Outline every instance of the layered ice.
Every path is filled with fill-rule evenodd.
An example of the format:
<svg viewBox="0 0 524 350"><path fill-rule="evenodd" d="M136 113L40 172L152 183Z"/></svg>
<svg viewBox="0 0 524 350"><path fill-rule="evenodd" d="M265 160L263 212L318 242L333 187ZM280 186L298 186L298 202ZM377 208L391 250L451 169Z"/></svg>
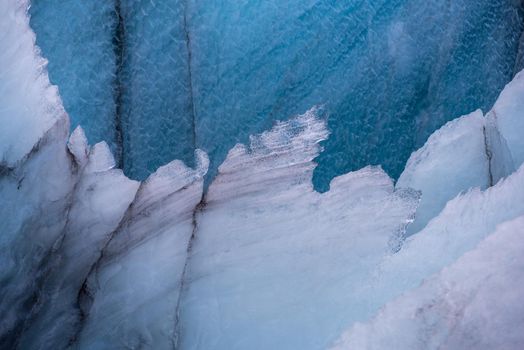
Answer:
<svg viewBox="0 0 524 350"><path fill-rule="evenodd" d="M64 124L65 114L56 86L51 86L47 75L44 73L47 62L40 56L35 44L35 35L29 27L29 19L25 14L27 7L27 1L3 1L0 5L0 11L2 18L0 25L0 68L0 81L0 122L2 126L0 130L0 168L3 173L13 167L34 149L47 131L60 119Z"/></svg>
<svg viewBox="0 0 524 350"><path fill-rule="evenodd" d="M75 185L62 236L54 248L50 260L51 270L45 277L38 300L26 322L24 331L19 341L20 348L37 349L60 349L66 347L79 324L82 316L77 306L78 293L90 271L91 267L99 258L101 251L107 243L134 198L139 184L125 177L121 169L114 169L114 160L105 142L88 148L82 129L77 128L70 138L69 148L79 169L79 177Z"/></svg>
<svg viewBox="0 0 524 350"><path fill-rule="evenodd" d="M84 315L83 323L75 339L75 343L82 349L147 348L156 349L172 349L175 342L175 327L180 293L190 239L194 233L194 209L201 200L203 188L203 176L207 170L208 160L205 154L198 150L197 155L197 170L187 168L181 161L174 161L160 168L141 185L132 204L116 230L111 234L111 239L101 253L101 257L92 268L79 295L82 311Z"/></svg>
<svg viewBox="0 0 524 350"><path fill-rule="evenodd" d="M0 214L0 347L8 349L113 349L117 348L182 349L322 349L339 342L340 347L389 348L394 344L408 348L433 347L521 348L523 320L518 302L523 294L521 253L524 206L524 157L522 150L524 85L522 72L504 89L491 111L485 117L478 111L451 122L432 136L423 148L412 155L397 185L380 167L370 166L334 178L327 193L316 192L312 181L318 156L329 134L329 104L277 123L268 131L250 137L249 143L232 147L206 192L203 181L210 162L204 151L196 150L194 169L175 159L141 182L129 179L119 170L106 142L90 146L81 127L69 134L69 122L55 87L51 86L28 24L26 2L1 1L0 68L0 119L6 127L1 129ZM319 2L303 13L290 5L290 14L311 22L316 12L335 9ZM394 25L387 39L398 44L391 50L402 50L405 26ZM396 13L386 4L371 14L377 20ZM198 6L189 1L185 19L194 18ZM496 95L497 84L482 87ZM259 8L246 2L246 10ZM203 10L202 19L211 14Z"/></svg>
<svg viewBox="0 0 524 350"><path fill-rule="evenodd" d="M451 265L427 280L420 286L388 304L368 323L354 325L332 349L414 349L521 349L524 342L524 335L521 330L524 323L523 309L521 301L524 289L524 260L521 255L524 248L524 215L503 223L474 249L463 256Z"/></svg>
<svg viewBox="0 0 524 350"><path fill-rule="evenodd" d="M191 163L194 148L202 148L211 155L210 181L229 150L238 142L246 143L249 135L268 129L275 120L303 113L314 105L324 104L330 115L328 122L332 135L325 143L314 177L315 187L325 191L334 176L369 165L381 165L394 179L399 176L411 152L423 145L429 135L447 121L478 108L489 110L498 92L514 75L524 21L524 8L520 1L494 0L465 0L447 1L391 0L357 1L307 0L233 1L171 0L137 1L128 0L70 1L33 0L31 22L45 56L50 58L51 80L58 84L74 125L81 122L91 142L98 142L101 136L112 146L114 137L110 130L115 120L120 120L123 145L122 164L127 175L141 179L175 157ZM117 102L115 119L110 116Z"/></svg>
<svg viewBox="0 0 524 350"><path fill-rule="evenodd" d="M431 135L423 147L412 154L406 165L405 169L396 184L396 188L411 188L421 191L421 202L417 210L415 221L409 228L410 233L417 232L425 226L429 220L437 215L444 207L447 202L461 192L474 187L486 188L490 185L489 166L489 159L487 155L485 135L485 119L481 111L477 110L469 115L453 120Z"/></svg>
<svg viewBox="0 0 524 350"><path fill-rule="evenodd" d="M414 222L408 229L409 233L415 233L421 229L444 208L446 203L460 193L475 187L484 189L495 184L501 179L514 172L524 161L522 134L524 127L524 75L521 71L503 90L491 110L484 117L480 110L449 122L430 136L424 146L412 154L396 184L396 188L412 188L422 192L421 202Z"/></svg>
<svg viewBox="0 0 524 350"><path fill-rule="evenodd" d="M339 326L359 316L365 298L359 285L365 284L370 270L395 243L412 217L418 201L416 193L409 191L394 191L392 180L379 167L370 167L335 178L332 182L330 191L322 194L314 191L311 179L315 165L312 161L320 150L318 143L327 137L325 122L317 118L314 110L289 121L277 123L272 130L251 138L250 146L238 145L229 152L205 198L205 204L196 217L197 227L190 255L180 309L179 346L184 349L317 349L325 347L340 331ZM361 220L366 217L374 220Z"/></svg>

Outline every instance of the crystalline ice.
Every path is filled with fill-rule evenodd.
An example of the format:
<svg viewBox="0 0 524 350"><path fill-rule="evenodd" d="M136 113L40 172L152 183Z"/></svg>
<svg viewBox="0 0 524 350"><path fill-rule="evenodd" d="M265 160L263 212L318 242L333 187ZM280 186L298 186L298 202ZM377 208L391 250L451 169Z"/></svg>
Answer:
<svg viewBox="0 0 524 350"><path fill-rule="evenodd" d="M345 333L333 349L365 349L369 350L390 349L451 349L521 349L524 342L524 334L521 330L524 323L524 308L521 303L524 286L524 261L522 254L524 247L524 215L516 219L503 223L474 249L464 255L451 265L427 280L419 287L406 293L399 298L387 304L369 323L357 324Z"/></svg>
<svg viewBox="0 0 524 350"><path fill-rule="evenodd" d="M445 126L433 133L424 146L412 154L396 185L399 188L407 187L422 191L421 203L417 211L415 222L407 229L411 234L420 230L443 209L446 203L460 193L475 187L484 189L510 174L524 162L522 151L524 147L521 136L524 132L524 72L520 72L503 90L491 111L484 117L480 110L447 123Z"/></svg>
<svg viewBox="0 0 524 350"><path fill-rule="evenodd" d="M191 88L191 76L185 18L185 7L189 1L175 1L171 0L149 1L119 0L121 22L122 68L120 72L121 95L119 112L122 125L123 157L124 172L135 178L144 179L160 165L165 164L174 159L181 159L190 165L193 161L193 153L196 146L194 125L195 113Z"/></svg>
<svg viewBox="0 0 524 350"><path fill-rule="evenodd" d="M315 349L324 347L338 335L340 325L358 317L365 297L357 286L369 279L369 273L399 235L412 216L418 201L414 193L407 191L394 192L392 180L379 168L370 167L333 179L330 191L322 194L313 191L311 177L315 165L312 161L319 151L318 143L327 136L324 121L315 118L313 110L295 119L279 123L270 131L252 138L250 147L238 145L232 149L205 197L205 205L196 217L197 228L191 249L180 310L179 333L180 347L184 349L271 349ZM370 216L374 220L361 220Z"/></svg>
<svg viewBox="0 0 524 350"><path fill-rule="evenodd" d="M485 121L481 111L477 111L469 115L453 120L431 135L425 145L420 149L412 154L396 185L397 188L411 188L421 191L421 202L416 214L416 218L409 228L410 233L417 232L426 225L428 221L439 213L448 201L461 192L473 187L485 188L489 186L489 160L486 153L485 140L483 129Z"/></svg>
<svg viewBox="0 0 524 350"><path fill-rule="evenodd" d="M405 347L484 348L522 348L522 309L516 305L522 296L522 231L524 210L523 95L522 72L508 85L485 118L478 111L449 123L433 135L422 149L413 154L397 185L380 167L370 166L334 178L327 193L315 192L312 180L321 146L328 136L327 123L345 123L340 119L364 107L350 105L354 98L364 97L371 114L346 130L355 135L348 158L366 148L361 160L371 159L367 149L391 143L391 139L361 141L361 122L384 136L398 127L389 123L405 113L436 113L435 125L422 115L422 126L408 126L418 137L439 124L445 110L465 107L484 96L495 96L509 68L505 52L513 47L519 6L486 1L418 6L412 1L341 3L291 1L287 3L207 4L190 0L182 10L160 14L177 17L153 45L169 42L175 28L187 29L192 64L187 69L199 68L192 89L184 90L183 78L175 90L195 93L195 144L208 143L215 162L231 141L269 124L276 116L287 117L293 108L306 108L325 93L332 97L328 104L274 125L269 131L250 137L250 144L232 147L206 192L203 181L210 162L205 153L197 149L194 169L177 160L161 167L141 183L129 179L116 167L110 140L89 146L82 127L69 134L69 122L55 88L49 85L45 65L34 48L34 36L29 29L25 1L0 1L0 121L6 128L0 128L0 316L0 349L113 349L117 348L186 349L316 349L329 347L346 330L357 336L341 337L341 346L353 341L365 348L388 348L400 340ZM157 109L156 102L171 103L162 112L179 111L187 96L173 102L169 91L157 99L155 91L164 90L172 76L153 87L144 78L149 74L131 69L126 82L144 93L144 102L156 101L140 109L137 100L127 101L142 119ZM163 27L150 21L160 8L153 2L138 4L121 2L120 14L133 19L127 28L129 37L152 36ZM453 80L460 76L476 77L464 62L479 46L490 51L485 77L470 84ZM458 37L440 41L439 58L426 61L432 45L410 50L424 36L439 41L451 33ZM90 14L85 31L115 4L105 5ZM154 59L127 56L145 71L154 69ZM403 78L391 86L373 85L376 96L368 97L370 85L398 75ZM373 58L395 70L394 75L365 66ZM442 107L449 97L464 99L463 107ZM355 72L354 90L349 98L345 77ZM147 147L156 134L146 135L138 127L135 131ZM371 122L385 110L399 110L377 124ZM153 169L160 158L141 158L146 169ZM484 22L485 17L506 19L508 26L499 27L496 20ZM139 154L143 157L155 153L164 141ZM437 12L437 20L428 27L419 25ZM432 33L442 20L452 29ZM215 57L223 64L217 72L210 70ZM148 51L137 37L135 53ZM336 54L350 40L352 47L344 55ZM404 229L416 217L409 238ZM403 153L412 141L399 140ZM328 157L339 160L328 142ZM332 67L333 71L310 71L314 67ZM439 82L425 81L428 70ZM378 330L380 337L368 338L369 331ZM165 60L177 62L182 58L167 55ZM224 123L234 124L236 129L225 131ZM206 37L214 28L223 35ZM63 6L95 6L65 2ZM274 36L263 36L269 26ZM399 20L409 14L415 21ZM429 61L430 68L417 65Z"/></svg>
<svg viewBox="0 0 524 350"><path fill-rule="evenodd" d="M0 23L0 62L0 121L0 171L4 172L7 168L11 168L37 146L39 140L59 119L64 124L65 113L58 95L56 87L50 85L45 69L46 61L40 57L34 45L35 37L29 26L29 21L25 13L27 6L27 1L3 1L0 5L0 12L2 16Z"/></svg>
<svg viewBox="0 0 524 350"><path fill-rule="evenodd" d="M119 347L134 348L145 346L154 349L171 349L173 344L178 301L187 255L188 244L193 231L193 211L202 198L203 176L207 170L208 162L207 157L203 152L197 151L198 168L195 170L188 168L180 161L174 161L160 168L141 185L131 206L115 231L89 276L83 290L80 294L82 311L86 315L77 337L79 348L111 349Z"/></svg>
<svg viewBox="0 0 524 350"><path fill-rule="evenodd" d="M329 126L333 132L319 158L314 180L316 187L325 190L334 176L369 165L382 165L388 174L397 179L411 152L421 146L432 132L449 120L478 108L488 110L502 87L512 77L524 22L524 7L519 1L497 0L457 0L453 1L385 0L363 1L301 0L231 1L171 0L137 1L132 0L66 1L34 0L31 11L39 45L51 62L51 79L60 86L67 108L75 124L81 121L91 142L97 142L102 135L111 147L115 134L105 131L113 120L108 114L114 106L113 98L118 101L117 118L120 122L124 151L122 164L127 175L142 179L161 165L175 158L191 162L196 146L208 152L211 160L210 179L232 146L270 127L275 119L303 113L313 105L324 104L330 113ZM115 61L119 62L118 86L113 93Z"/></svg>
<svg viewBox="0 0 524 350"><path fill-rule="evenodd" d="M462 255L473 248L482 240L495 230L498 224L524 215L524 164L515 173L484 191L474 189L449 201L442 212L435 218L421 231L407 239L398 253L385 257L377 271L377 279L366 288L366 294L369 299L368 310L373 311L410 289L417 287L422 281L452 263Z"/></svg>
<svg viewBox="0 0 524 350"><path fill-rule="evenodd" d="M82 317L77 305L78 292L81 288L92 267L100 257L100 253L118 225L135 196L138 186L138 182L130 180L124 176L121 170L112 169L109 165L114 164L111 156L108 163L107 145L103 143L94 146L89 152L87 163L79 169L80 174L79 179L74 188L67 214L67 220L60 240L49 260L51 267L42 284L39 301L26 322L24 332L19 341L20 348L37 349L61 349L66 347L78 328ZM82 143L81 139L73 139L69 145ZM81 159L75 158L78 164L82 164Z"/></svg>
<svg viewBox="0 0 524 350"><path fill-rule="evenodd" d="M488 118L493 119L494 124L499 131L501 136L510 152L514 167L517 168L524 163L524 138L522 137L524 129L524 71L520 71L502 92L489 114Z"/></svg>
<svg viewBox="0 0 524 350"><path fill-rule="evenodd" d="M30 14L32 28L37 29L36 44L43 49L44 56L49 60L49 74L52 83L59 86L66 110L71 118L72 126L82 125L91 144L106 141L113 151L118 152L119 124L117 117L117 100L120 93L117 79L118 59L115 47L119 43L115 39L118 23L114 0L93 0L87 1L65 0L31 0Z"/></svg>

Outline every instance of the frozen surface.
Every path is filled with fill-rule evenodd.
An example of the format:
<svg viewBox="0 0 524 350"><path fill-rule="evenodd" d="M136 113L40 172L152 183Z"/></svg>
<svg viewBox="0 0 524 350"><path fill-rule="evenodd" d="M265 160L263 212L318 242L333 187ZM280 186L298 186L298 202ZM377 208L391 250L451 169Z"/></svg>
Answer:
<svg viewBox="0 0 524 350"><path fill-rule="evenodd" d="M189 260L180 309L179 342L181 349L321 349L337 337L342 324L359 318L365 308L361 285L369 281L371 269L378 264L382 255L394 248L406 225L412 217L418 201L415 193L407 191L394 191L392 181L380 168L370 167L335 178L328 193L319 194L312 189L311 177L315 165L312 161L319 151L318 143L327 136L324 122L313 115L318 111L312 110L299 117L278 123L272 130L251 138L250 146L238 145L232 149L205 197L205 205L196 217L197 226Z"/></svg>
<svg viewBox="0 0 524 350"><path fill-rule="evenodd" d="M290 32L314 34L284 42L282 34L266 38L277 47L259 46L247 61L228 69L215 84L196 83L193 89L202 100L226 91L238 94L238 114L226 95L222 103L194 104L197 147L200 134L220 146L210 145L215 162L224 148L241 133L267 126L270 130L250 137L249 144L232 147L206 192L202 191L209 161L204 151L196 150L194 169L175 159L140 183L129 179L116 166L106 141L90 146L81 127L69 134L69 122L55 88L50 86L44 63L35 49L23 1L0 2L0 108L2 160L0 178L0 349L107 349L132 348L155 349L322 349L332 345L346 329L360 334L349 341L391 344L398 340L414 346L460 348L522 347L520 300L522 296L521 238L524 212L524 169L522 149L522 72L509 84L485 118L478 111L444 126L412 157L396 189L391 178L379 167L371 166L333 178L326 193L315 192L312 180L322 142L329 148L327 124L339 120L331 102L269 127L272 118L288 118L290 109L303 107L287 104L309 95L312 80L335 100L344 87L339 68L356 69L347 58L370 49L362 40L380 39L385 20L415 14L416 20L391 27L387 37L397 58L412 59L404 50L411 45L404 32L424 17L410 1L371 4L364 2L326 6L326 2L289 2L277 11L269 11L274 2L238 4L248 23L227 2L204 9L203 3L187 1L182 22L192 40L191 53L203 52L204 22L217 27L227 41L215 37L213 49L237 43L241 46L219 52L226 67L239 59L238 52L250 51L248 38L259 38L268 26L278 32L290 24ZM467 4L478 11L471 15L456 1L446 10L467 21L446 22L457 36L492 33L482 48L500 44L501 39L490 30L500 22L477 22L468 16L496 16L506 6L481 1ZM249 118L241 112L264 105L272 69L279 71L271 79L280 90L280 74L296 88L284 88L267 119ZM334 63L330 45L337 45L345 39L329 35L350 22L362 29L350 48ZM224 110L238 130L230 135L223 126L198 134L212 108L221 124ZM150 35L164 27L135 20L128 27L129 35ZM308 75L311 62L333 68L333 74ZM279 69L289 63L286 50L296 50L295 75ZM372 138L350 146L340 143L350 154L374 144ZM475 92L458 83L449 85L457 96L475 96ZM443 67L435 77L453 82L459 76ZM467 40L465 46L453 47L452 53L474 50L476 40ZM406 239L405 228L416 217L421 220L412 235ZM259 84L257 89L238 81L234 74L240 74ZM495 83L478 85L495 96L500 86ZM140 16L147 3L136 9L128 6L128 15ZM146 72L154 60L135 58ZM326 76L341 89L329 88L319 76ZM478 76L461 65L459 70L475 81ZM419 76L409 69L405 82L417 81ZM369 327L379 331L380 337L367 338ZM355 13L367 14L354 23L349 19ZM513 47L513 30L503 45ZM128 75L141 85L145 75ZM491 61L489 74L503 67ZM400 101L379 98L386 107ZM503 12L516 21L519 11ZM386 134L386 123L372 127ZM319 23L309 33L303 24ZM397 67L417 67L412 60ZM397 90L401 99L407 96L401 85ZM444 9L427 1L427 9ZM270 57L278 57L278 65L268 64ZM159 34L159 42L172 42ZM154 106L156 98L144 96ZM352 134L362 130L357 122ZM408 110L401 100L399 111ZM371 62L377 56L361 56ZM205 62L194 61L201 70Z"/></svg>
<svg viewBox="0 0 524 350"><path fill-rule="evenodd" d="M81 121L91 142L104 138L111 146L114 138L109 130L114 120L110 115L117 100L116 118L120 121L123 144L123 164L126 174L141 179L175 157L191 163L195 147L201 148L211 155L210 181L229 150L238 142L247 142L248 136L270 128L275 120L303 113L314 105L325 104L330 116L327 124L333 132L319 158L314 180L315 187L325 191L334 176L369 165L381 165L394 179L399 176L411 152L423 145L429 135L449 120L478 108L489 110L499 91L512 77L524 23L521 1L493 0L420 1L416 0L334 1L330 0L206 1L201 0L109 1L68 1L33 0L31 22L44 53L51 61L51 78L60 88L74 125ZM119 64L117 90L113 90L115 59Z"/></svg>
<svg viewBox="0 0 524 350"><path fill-rule="evenodd" d="M133 200L139 184L125 177L121 170L113 169L114 161L105 143L100 143L91 148L85 147L82 151L89 156L83 162L81 156L74 158L80 168L80 178L75 186L70 208L67 214L67 221L63 231L63 236L49 260L52 268L45 278L37 305L33 310L33 315L26 321L24 333L20 340L20 347L30 349L61 349L66 347L79 324L81 315L76 304L79 291L92 266L100 256L100 252L119 223L128 207ZM82 138L81 129L76 129L70 142L70 147L75 147L79 143L87 146Z"/></svg>
<svg viewBox="0 0 524 350"><path fill-rule="evenodd" d="M495 230L498 224L524 215L524 165L516 172L484 191L473 189L459 196L448 202L442 212L435 218L421 231L407 239L399 252L385 257L376 271L377 278L366 289L366 294L370 303L370 310L376 310L387 302L397 297L406 291L416 287L425 279L453 262L465 253L473 248L482 240Z"/></svg>
<svg viewBox="0 0 524 350"><path fill-rule="evenodd" d="M413 234L421 229L444 208L445 204L460 193L475 187L484 189L495 184L503 178L514 172L524 161L522 151L524 144L521 139L524 132L524 85L523 72L520 72L502 91L490 112L485 117L479 110L450 122L432 134L422 148L412 154L396 184L396 188L411 188L420 191L422 195L414 223L409 226L408 233Z"/></svg>
<svg viewBox="0 0 524 350"><path fill-rule="evenodd" d="M448 201L461 192L473 187L485 188L489 186L489 160L487 156L484 132L485 119L480 110L454 120L432 134L424 146L412 154L396 185L397 188L411 188L421 191L421 202L417 210L415 221L408 228L409 233L417 232L426 225L428 221L439 213Z"/></svg>
<svg viewBox="0 0 524 350"><path fill-rule="evenodd" d="M208 162L207 156L202 151L197 151L197 170L187 168L181 161L174 161L160 168L141 185L132 204L112 236L92 270L79 296L85 320L77 336L79 348L99 349L130 348L172 349L175 339L174 334L181 281L185 266L189 241L193 231L193 211L202 198L203 176L207 170Z"/></svg>
<svg viewBox="0 0 524 350"><path fill-rule="evenodd" d="M524 163L524 139L523 135L524 129L524 71L520 71L502 92L489 114L488 118L492 119L509 150L513 161L513 166L517 168Z"/></svg>
<svg viewBox="0 0 524 350"><path fill-rule="evenodd" d="M524 342L524 307L521 301L524 294L524 259L522 255L524 248L524 215L502 224L473 250L465 254L450 266L425 281L420 287L408 292L388 304L368 323L358 323L345 333L338 343L333 349L364 349L368 350L397 349L409 350L428 349L448 349L452 350L471 349L498 349L513 350L522 349Z"/></svg>
<svg viewBox="0 0 524 350"><path fill-rule="evenodd" d="M191 87L191 77L187 37L185 26L185 8L187 1L173 0L149 1L120 0L121 31L122 67L120 74L121 106L119 111L122 124L123 158L124 172L135 178L144 179L159 166L167 163L174 159L180 159L192 165L194 150L196 146L195 140L193 98Z"/></svg>
<svg viewBox="0 0 524 350"><path fill-rule="evenodd" d="M0 5L0 11L2 15L0 23L0 122L0 171L4 172L6 168L10 168L27 155L37 144L39 140L50 127L59 120L64 119L65 115L56 87L50 85L45 69L46 61L39 56L39 52L34 45L35 36L29 26L29 20L25 14L27 6L27 1L3 1Z"/></svg>
<svg viewBox="0 0 524 350"><path fill-rule="evenodd" d="M116 35L118 20L114 0L91 0L87 1L67 0L30 0L31 6L29 11L32 28L36 29L36 43L43 51L43 56L49 60L49 75L52 83L58 85L65 108L70 116L73 128L82 124L90 143L105 141L118 156L119 127L117 117L117 100L120 93L117 81L118 57L114 46L118 44ZM13 0L6 0L3 2L13 2Z"/></svg>

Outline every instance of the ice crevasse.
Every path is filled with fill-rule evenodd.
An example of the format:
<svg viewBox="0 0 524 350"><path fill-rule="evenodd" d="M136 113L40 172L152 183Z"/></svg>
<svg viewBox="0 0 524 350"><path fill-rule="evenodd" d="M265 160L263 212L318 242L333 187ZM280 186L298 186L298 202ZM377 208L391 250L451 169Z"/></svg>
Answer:
<svg viewBox="0 0 524 350"><path fill-rule="evenodd" d="M127 178L118 168L106 142L90 146L81 127L69 133L69 121L56 88L51 85L26 14L27 3L0 1L0 154L0 316L0 348L13 349L173 349L388 349L491 348L520 349L524 344L521 298L524 293L522 247L524 239L524 72L517 74L501 93L492 109L485 115L480 111L455 119L434 133L422 148L412 154L396 185L380 167L370 166L333 178L329 191L321 194L313 190L312 177L321 142L329 138L326 111L316 106L304 114L274 124L270 130L251 136L248 143L232 147L206 192L203 181L210 162L204 151L196 150L194 169L175 159L141 182Z"/></svg>

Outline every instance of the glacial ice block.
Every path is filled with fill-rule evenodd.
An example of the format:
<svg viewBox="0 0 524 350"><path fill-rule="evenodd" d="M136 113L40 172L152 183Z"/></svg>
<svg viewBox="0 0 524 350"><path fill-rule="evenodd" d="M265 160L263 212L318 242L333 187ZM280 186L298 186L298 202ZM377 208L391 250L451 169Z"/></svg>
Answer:
<svg viewBox="0 0 524 350"><path fill-rule="evenodd" d="M415 220L407 229L410 234L417 232L426 225L428 221L440 212L448 201L460 193L474 187L487 188L490 184L489 177L489 160L487 153L484 128L485 124L485 119L481 111L477 110L469 115L453 120L432 134L423 147L412 154L396 185L397 188L411 188L421 191L421 202L417 210Z"/></svg>
<svg viewBox="0 0 524 350"><path fill-rule="evenodd" d="M14 1L8 0L0 3L0 95L0 171L13 167L33 149L44 135L56 122L67 123L64 119L65 115L56 87L50 85L46 70L47 61L40 57L39 52L35 45L35 35L29 27L29 20L26 14L28 1Z"/></svg>
<svg viewBox="0 0 524 350"><path fill-rule="evenodd" d="M451 265L425 281L421 286L406 293L389 303L369 322L356 324L342 336L333 350L351 349L374 350L394 349L413 350L426 349L430 350L443 349L457 350L468 349L490 350L495 349L516 350L521 349L524 342L524 307L522 301L524 293L524 215L503 223L474 249L461 257Z"/></svg>
<svg viewBox="0 0 524 350"><path fill-rule="evenodd" d="M524 75L524 70L515 76L513 80L504 88L492 109L488 114L487 117L492 120L494 125L499 132L510 153L514 168L518 168L524 162Z"/></svg>
<svg viewBox="0 0 524 350"><path fill-rule="evenodd" d="M75 155L74 161L79 168L79 177L74 187L67 214L67 221L60 240L49 259L50 270L45 277L42 283L37 305L24 325L24 331L19 340L20 347L27 349L64 349L69 345L83 320L77 302L78 294L92 267L100 257L101 252L122 219L129 206L134 199L139 183L128 179L120 169L114 169L114 160L106 144L100 143L92 147L88 147L81 128L77 128L70 139L69 146Z"/></svg>
<svg viewBox="0 0 524 350"><path fill-rule="evenodd" d="M386 255L377 270L375 280L365 288L371 310L377 310L386 303L407 291L416 287L425 279L451 264L466 252L472 249L492 232L501 223L524 215L524 164L516 172L484 191L475 188L449 201L439 215L430 221L425 228L405 240L400 251L394 254Z"/></svg>
<svg viewBox="0 0 524 350"><path fill-rule="evenodd" d="M417 210L415 221L408 228L409 235L417 232L442 210L447 202L462 192L477 187L484 189L495 184L503 178L514 172L524 160L521 155L524 144L521 140L524 133L524 72L521 72L504 88L490 112L484 117L480 110L453 120L432 134L422 148L412 154L396 185L397 188L411 188L421 191L421 202Z"/></svg>
<svg viewBox="0 0 524 350"><path fill-rule="evenodd" d="M153 1L115 0L32 0L31 24L37 33L37 41L50 63L50 79L58 85L74 126L81 121L91 142L98 142L102 136L112 146L115 133L121 132L124 145L123 164L126 174L143 180L158 167L176 158L191 162L194 148L201 148L211 155L210 179L232 146L270 127L275 119L302 113L314 105L325 104L330 113L329 126L333 133L319 158L314 180L316 187L325 191L334 176L372 164L381 164L388 174L397 179L411 152L423 145L429 135L449 120L478 108L489 109L503 85L512 78L524 21L524 5L519 1L497 0L426 0L380 0L366 1L344 0L283 0L247 1L157 0ZM111 131L113 110L122 127Z"/></svg>
<svg viewBox="0 0 524 350"><path fill-rule="evenodd" d="M327 137L325 120L318 118L314 109L303 115L275 125L273 129L251 138L250 146L238 145L231 150L213 182L195 219L196 226L182 292L178 328L179 349L320 349L336 339L342 325L360 318L366 311L367 300L362 288L372 277L369 272L380 262L381 256L394 248L406 225L412 217L418 201L415 192L394 190L392 181L379 167L370 167L335 178L328 193L321 194L314 191L311 179L315 164L313 160L320 150L319 142Z"/></svg>
<svg viewBox="0 0 524 350"><path fill-rule="evenodd" d="M160 168L140 185L134 200L103 250L98 261L94 265L79 296L80 305L84 318L83 323L77 332L75 345L80 349L112 349L120 347L135 348L145 346L152 349L171 349L174 344L177 309L186 260L189 241L194 229L193 213L202 196L203 186L203 177L207 171L208 161L206 154L197 149L197 169L190 169L180 161L174 161Z"/></svg>

